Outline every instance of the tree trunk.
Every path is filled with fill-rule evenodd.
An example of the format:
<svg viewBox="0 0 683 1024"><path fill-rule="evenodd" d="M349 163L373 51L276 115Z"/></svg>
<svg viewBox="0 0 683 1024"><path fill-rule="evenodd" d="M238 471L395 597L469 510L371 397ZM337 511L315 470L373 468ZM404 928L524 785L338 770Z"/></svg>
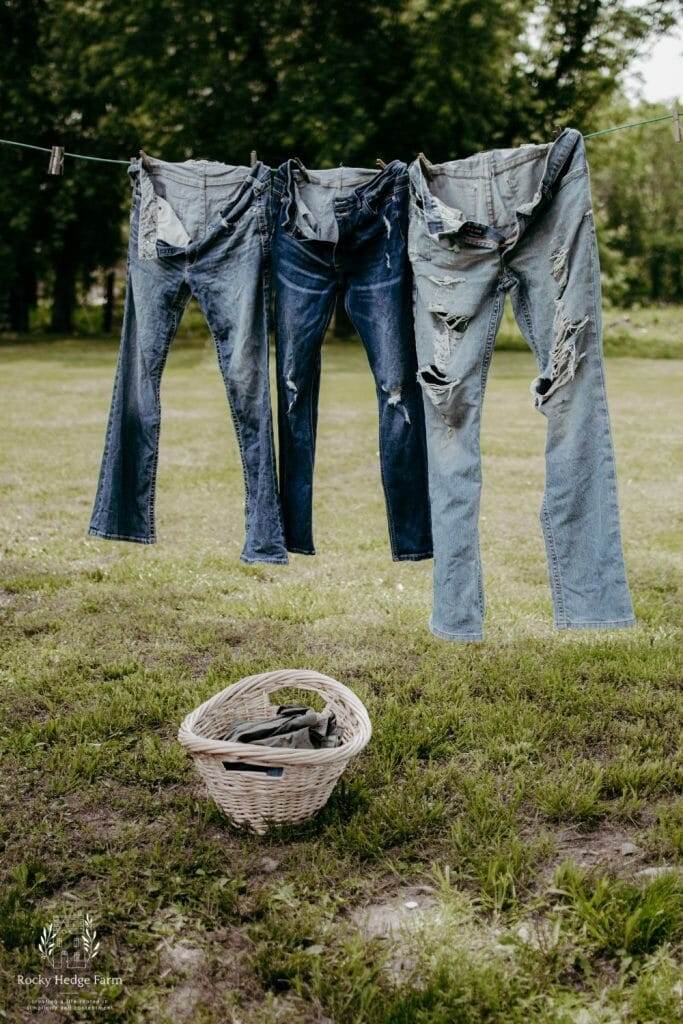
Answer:
<svg viewBox="0 0 683 1024"><path fill-rule="evenodd" d="M56 266L53 288L53 295L50 330L56 333L71 333L73 329L73 313L75 305L76 281L76 267L72 252L67 244Z"/></svg>
<svg viewBox="0 0 683 1024"><path fill-rule="evenodd" d="M8 320L10 329L15 332L26 333L30 330L30 312L36 301L36 282L33 268L21 267L18 276L10 283L8 298Z"/></svg>
<svg viewBox="0 0 683 1024"><path fill-rule="evenodd" d="M105 334L110 334L113 328L114 306L115 291L114 287L115 283L115 272L111 270L106 273L105 282L105 303L103 308L102 329Z"/></svg>

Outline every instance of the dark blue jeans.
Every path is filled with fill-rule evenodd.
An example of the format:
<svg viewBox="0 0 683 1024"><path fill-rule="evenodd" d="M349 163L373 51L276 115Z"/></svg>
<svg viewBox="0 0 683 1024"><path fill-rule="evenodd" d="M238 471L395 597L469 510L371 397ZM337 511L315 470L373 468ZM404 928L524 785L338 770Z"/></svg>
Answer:
<svg viewBox="0 0 683 1024"><path fill-rule="evenodd" d="M281 496L287 547L291 551L313 555L312 494L322 343L340 291L347 311L363 342L376 383L379 411L379 451L393 560L415 560L432 557L423 403L418 383L412 312L412 278L406 247L409 196L407 166L396 160L381 171L343 168L308 172L298 160L289 160L277 170L273 188L273 260L275 300Z"/></svg>
<svg viewBox="0 0 683 1024"><path fill-rule="evenodd" d="M287 562L277 490L268 371L268 332L270 221L270 170L260 163L252 169L199 161L175 164L147 158L144 164L135 159L130 168L133 191L126 299L120 349L100 477L89 533L105 538L143 543L155 542L155 490L160 428L160 382L167 354L185 307L192 295L197 299L213 336L237 435L244 470L246 537L241 558L247 562Z"/></svg>

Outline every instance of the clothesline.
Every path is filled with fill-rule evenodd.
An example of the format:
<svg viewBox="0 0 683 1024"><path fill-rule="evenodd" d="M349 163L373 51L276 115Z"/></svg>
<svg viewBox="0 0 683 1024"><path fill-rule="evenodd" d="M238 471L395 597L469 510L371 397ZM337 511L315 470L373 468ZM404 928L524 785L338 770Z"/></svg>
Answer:
<svg viewBox="0 0 683 1024"><path fill-rule="evenodd" d="M678 110L675 110L670 113L641 121L628 123L588 133L583 137L587 139L607 134L628 128L640 126L671 119L672 118L676 127L679 116ZM680 141L677 134L676 141Z"/></svg>
<svg viewBox="0 0 683 1024"><path fill-rule="evenodd" d="M61 150L61 147L45 147L12 140L0 139L0 144L53 154L58 150L57 159L67 157L89 161L128 166L130 160L122 160L70 152ZM587 133L583 138L588 139L635 127L647 125L672 119L674 124L675 141L681 142L681 133L678 109L674 109L672 112L652 118L623 124ZM60 173L59 169L50 173Z"/></svg>
<svg viewBox="0 0 683 1024"><path fill-rule="evenodd" d="M96 162L100 162L113 164L128 165L131 161L107 158L75 153L65 151L62 155L77 159L81 159ZM12 140L0 139L0 144L14 146L27 149L51 153L55 147L43 147Z"/></svg>

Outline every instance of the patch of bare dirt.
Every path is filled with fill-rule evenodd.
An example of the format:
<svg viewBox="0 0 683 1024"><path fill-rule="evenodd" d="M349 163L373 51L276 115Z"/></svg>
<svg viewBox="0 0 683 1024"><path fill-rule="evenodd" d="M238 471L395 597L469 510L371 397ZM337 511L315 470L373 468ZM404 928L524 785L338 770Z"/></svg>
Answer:
<svg viewBox="0 0 683 1024"><path fill-rule="evenodd" d="M393 895L388 894L383 900L374 902L354 911L351 916L353 922L367 939L386 940L388 948L388 957L385 967L390 977L397 983L413 972L417 964L415 937L420 934L429 934L441 929L445 921L443 909L430 886L413 886L403 888Z"/></svg>
<svg viewBox="0 0 683 1024"><path fill-rule="evenodd" d="M225 1007L226 1019L229 1021L227 1001L242 990L247 995L253 983L249 962L250 942L238 928L226 928L199 935L193 934L163 938L157 947L159 955L159 978L171 986L164 1001L164 1017L178 1024L187 1021L193 1021L200 1007L212 1008Z"/></svg>
<svg viewBox="0 0 683 1024"><path fill-rule="evenodd" d="M587 870L598 868L620 874L637 872L647 858L647 852L639 846L633 835L624 829L608 823L604 823L587 832L574 828L564 829L555 834L556 855L543 874L543 881L549 884L557 867L565 861L573 861L577 867Z"/></svg>

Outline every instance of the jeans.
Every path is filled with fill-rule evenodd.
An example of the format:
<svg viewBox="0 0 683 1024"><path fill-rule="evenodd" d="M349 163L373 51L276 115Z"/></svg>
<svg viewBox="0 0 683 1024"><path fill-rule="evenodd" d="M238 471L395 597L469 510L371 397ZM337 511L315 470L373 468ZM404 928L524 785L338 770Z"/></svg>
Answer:
<svg viewBox="0 0 683 1024"><path fill-rule="evenodd" d="M287 547L291 551L313 555L312 493L322 343L340 290L349 316L361 336L376 383L379 412L379 453L393 560L416 560L430 557L432 550L423 407L416 379L416 362L411 305L411 272L406 250L408 211L408 179L406 166L396 160L381 171L343 168L309 172L295 159L280 166L273 186L273 258L275 299L281 495Z"/></svg>
<svg viewBox="0 0 683 1024"><path fill-rule="evenodd" d="M556 628L615 628L634 624L621 546L616 476L604 381L599 266L583 138L568 128L553 143L490 152L435 166L421 156L410 166L411 210L408 247L415 277L415 306L418 377L424 392L435 556L432 633L447 640L481 640L484 603L478 529L481 481L480 420L487 374L507 292L518 324L537 361L539 374L530 386L535 407L547 418L546 479L540 515L546 545Z"/></svg>
<svg viewBox="0 0 683 1024"><path fill-rule="evenodd" d="M276 480L268 369L268 263L270 247L269 169L259 163L252 169L194 160L176 164L148 158L131 162L130 173L133 190L128 260L128 277L122 335L99 483L89 533L101 537L145 543L155 543L155 490L160 428L160 381L169 347L190 297L196 297L213 336L236 431L244 470L246 531L242 561L287 562Z"/></svg>

